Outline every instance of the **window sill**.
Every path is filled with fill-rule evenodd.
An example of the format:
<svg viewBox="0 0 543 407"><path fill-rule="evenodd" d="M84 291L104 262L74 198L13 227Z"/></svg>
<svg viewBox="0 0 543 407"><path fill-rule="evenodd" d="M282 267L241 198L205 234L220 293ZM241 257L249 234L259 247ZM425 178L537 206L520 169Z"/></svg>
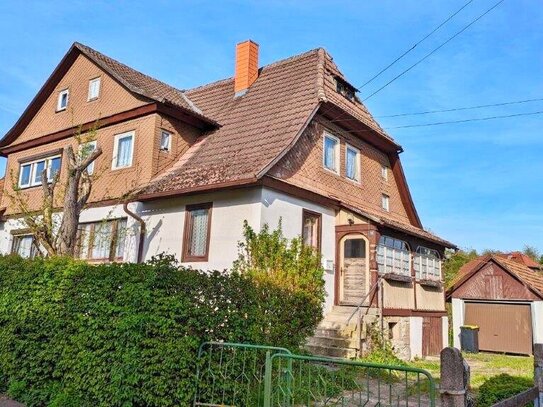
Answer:
<svg viewBox="0 0 543 407"><path fill-rule="evenodd" d="M55 113L59 113L67 111L67 106L66 108L58 109L55 110Z"/></svg>
<svg viewBox="0 0 543 407"><path fill-rule="evenodd" d="M135 168L132 164L131 164L130 166L117 167L113 167L113 165L111 169L113 171L132 170Z"/></svg>
<svg viewBox="0 0 543 407"><path fill-rule="evenodd" d="M193 263L202 262L206 262L208 261L208 257L206 256L204 257L183 257L181 260L182 263Z"/></svg>
<svg viewBox="0 0 543 407"><path fill-rule="evenodd" d="M421 284L419 285L435 288L439 288L439 289L443 288L443 284L440 280L422 279L421 280L417 280L417 283Z"/></svg>
<svg viewBox="0 0 543 407"><path fill-rule="evenodd" d="M401 274L395 273L385 273L387 274L382 274L382 279L393 281L405 283L411 283L412 281L412 277Z"/></svg>

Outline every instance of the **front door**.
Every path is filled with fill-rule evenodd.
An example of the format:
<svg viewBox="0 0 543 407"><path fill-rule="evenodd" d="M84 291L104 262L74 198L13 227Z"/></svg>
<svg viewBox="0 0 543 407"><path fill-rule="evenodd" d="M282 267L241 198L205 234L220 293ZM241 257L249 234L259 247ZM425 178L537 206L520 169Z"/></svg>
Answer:
<svg viewBox="0 0 543 407"><path fill-rule="evenodd" d="M349 235L342 239L340 245L341 254L340 259L340 303L343 305L359 305L366 295L367 291L367 278L368 274L367 269L367 242L360 234L355 235Z"/></svg>

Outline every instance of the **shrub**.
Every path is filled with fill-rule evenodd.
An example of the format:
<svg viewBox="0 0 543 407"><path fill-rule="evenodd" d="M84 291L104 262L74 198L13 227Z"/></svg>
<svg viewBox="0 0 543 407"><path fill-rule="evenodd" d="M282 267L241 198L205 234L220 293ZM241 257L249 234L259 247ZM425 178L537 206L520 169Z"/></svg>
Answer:
<svg viewBox="0 0 543 407"><path fill-rule="evenodd" d="M234 273L204 272L178 267L167 257L161 257L148 264L115 264L95 266L64 258L26 260L13 256L0 257L0 392L4 391L29 406L157 406L190 405L193 396L197 349L202 341L217 340L271 344L294 349L303 342L307 334L313 330L322 306L308 291L281 287L273 280Z"/></svg>
<svg viewBox="0 0 543 407"><path fill-rule="evenodd" d="M533 380L525 377L511 376L507 374L502 374L492 377L487 380L479 387L479 391L476 403L477 407L487 407L520 393L534 386Z"/></svg>

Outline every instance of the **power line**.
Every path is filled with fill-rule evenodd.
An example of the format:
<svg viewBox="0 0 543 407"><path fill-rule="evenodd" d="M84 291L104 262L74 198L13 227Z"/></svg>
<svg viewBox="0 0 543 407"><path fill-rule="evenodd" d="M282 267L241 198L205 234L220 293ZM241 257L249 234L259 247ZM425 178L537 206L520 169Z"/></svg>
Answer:
<svg viewBox="0 0 543 407"><path fill-rule="evenodd" d="M420 44L430 37L432 35L447 23L465 8L475 0L470 0L461 7L461 8L451 15L438 26L435 28L428 34L420 40L398 57L363 84L359 88L361 89L370 83L377 78L395 64L412 51Z"/></svg>
<svg viewBox="0 0 543 407"><path fill-rule="evenodd" d="M387 130L394 129L421 127L433 126L449 124L458 123L463 123L477 121L484 121L496 119L512 118L513 117L526 116L543 114L543 111L538 111L532 112L513 114L509 115L493 116L480 118L473 118L460 120L437 122L420 124L406 125L390 127L386 127Z"/></svg>
<svg viewBox="0 0 543 407"><path fill-rule="evenodd" d="M506 0L500 0L478 17L448 39L440 45L427 54L422 58L405 70L396 76L384 85L379 88L363 100L364 101L368 100L375 95L405 74L428 58L451 41L462 33L482 18L493 10L498 6Z"/></svg>
<svg viewBox="0 0 543 407"><path fill-rule="evenodd" d="M465 107L461 107L439 110L431 110L418 112L393 114L389 115L373 116L376 118L389 118L410 116L450 112L468 110L485 108L490 107L496 107L517 104L528 103L532 102L543 101L543 98L538 98L534 99L530 99L517 101L504 102L492 104L488 104L480 105Z"/></svg>

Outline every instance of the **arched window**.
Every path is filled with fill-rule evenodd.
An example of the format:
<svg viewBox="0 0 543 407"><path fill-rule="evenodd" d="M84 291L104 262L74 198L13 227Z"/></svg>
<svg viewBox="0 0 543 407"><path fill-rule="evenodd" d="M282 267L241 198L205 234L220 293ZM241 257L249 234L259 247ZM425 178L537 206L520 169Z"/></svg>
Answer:
<svg viewBox="0 0 543 407"><path fill-rule="evenodd" d="M436 250L427 248L422 246L419 246L414 257L414 267L416 274L416 278L424 280L428 279L433 280L441 280L441 260L439 254Z"/></svg>
<svg viewBox="0 0 543 407"><path fill-rule="evenodd" d="M411 276L410 263L410 252L407 243L401 240L386 236L381 236L377 249L377 260L379 273L384 274L392 273L407 276Z"/></svg>

